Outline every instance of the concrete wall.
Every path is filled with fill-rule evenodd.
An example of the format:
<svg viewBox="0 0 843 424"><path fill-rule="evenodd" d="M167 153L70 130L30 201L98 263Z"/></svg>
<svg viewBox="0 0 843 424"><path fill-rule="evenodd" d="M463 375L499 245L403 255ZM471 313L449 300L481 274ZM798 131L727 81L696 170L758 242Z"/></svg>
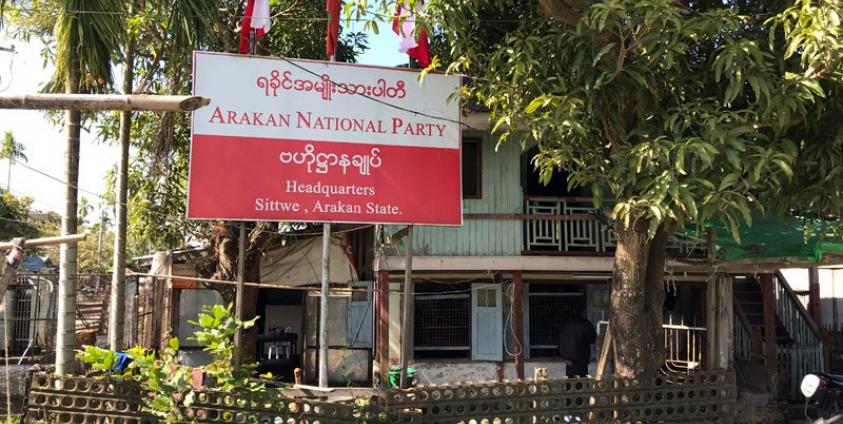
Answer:
<svg viewBox="0 0 843 424"><path fill-rule="evenodd" d="M462 362L448 361L412 361L410 366L416 370L417 385L434 385L453 384L465 382L494 382L504 380L516 380L515 364L512 362L466 361ZM566 378L566 364L560 361L525 360L525 376L526 380L532 380L535 368L546 368L548 372L548 379L554 380ZM596 363L592 362L589 367L590 374L594 374Z"/></svg>
<svg viewBox="0 0 843 424"><path fill-rule="evenodd" d="M329 384L334 387L340 387L352 384L358 385L367 383L371 374L370 368L371 360L371 351L367 349L329 349L328 356L328 376ZM316 367L318 355L318 349L309 349L305 352L304 359L304 364L305 380L312 383L318 381L318 371Z"/></svg>

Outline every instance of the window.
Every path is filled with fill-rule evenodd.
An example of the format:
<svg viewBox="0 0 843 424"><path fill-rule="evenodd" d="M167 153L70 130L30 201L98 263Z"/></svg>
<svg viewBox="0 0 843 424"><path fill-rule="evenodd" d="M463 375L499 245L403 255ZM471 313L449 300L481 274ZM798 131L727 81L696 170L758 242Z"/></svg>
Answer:
<svg viewBox="0 0 843 424"><path fill-rule="evenodd" d="M557 356L559 324L565 319L574 315L583 307L584 297L579 286L554 284L539 284L531 283L529 287L529 329L530 357L553 357Z"/></svg>
<svg viewBox="0 0 843 424"><path fill-rule="evenodd" d="M462 189L464 198L474 199L478 199L482 197L482 189L481 166L482 162L481 147L482 139L478 138L465 138L462 144Z"/></svg>
<svg viewBox="0 0 843 424"><path fill-rule="evenodd" d="M415 285L414 308L414 358L418 359L433 358L469 358L471 354L471 298L470 285L464 284L420 283Z"/></svg>

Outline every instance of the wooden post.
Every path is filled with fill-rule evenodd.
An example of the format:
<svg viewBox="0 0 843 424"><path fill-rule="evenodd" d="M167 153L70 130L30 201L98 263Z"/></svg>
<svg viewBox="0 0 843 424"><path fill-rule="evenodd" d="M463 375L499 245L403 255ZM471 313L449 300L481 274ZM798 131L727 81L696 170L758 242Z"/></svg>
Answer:
<svg viewBox="0 0 843 424"><path fill-rule="evenodd" d="M717 297L718 297L717 320L718 337L715 369L722 370L727 370L734 355L734 335L733 330L734 320L733 297L733 276L726 274L721 274L718 278Z"/></svg>
<svg viewBox="0 0 843 424"><path fill-rule="evenodd" d="M818 267L814 266L809 268L809 295L808 310L810 315L818 327L822 328L821 317L820 288L819 283L819 274Z"/></svg>
<svg viewBox="0 0 843 424"><path fill-rule="evenodd" d="M406 388L409 386L409 382L407 370L410 355L412 331L411 332L410 325L413 313L413 302L414 298L413 293L412 268L413 247L413 225L408 225L408 231L406 241L406 255L403 294L403 303L401 325L401 345L400 364L401 368L400 377L400 388Z"/></svg>
<svg viewBox="0 0 843 424"><path fill-rule="evenodd" d="M608 358L610 354L613 350L611 349L613 341L612 338L611 324L607 325L606 333L604 337L600 355L599 356L595 376L596 380L600 380L604 377L608 362Z"/></svg>
<svg viewBox="0 0 843 424"><path fill-rule="evenodd" d="M129 278L125 280L125 290L124 295L126 300L125 307L125 318L122 345L129 348L138 345L138 324L139 298L139 280L136 276L135 278Z"/></svg>
<svg viewBox="0 0 843 424"><path fill-rule="evenodd" d="M523 284L521 271L515 271L513 274L513 320L516 352L514 360L517 380L525 380L524 357L526 347L524 341L523 301Z"/></svg>
<svg viewBox="0 0 843 424"><path fill-rule="evenodd" d="M760 285L762 296L764 325L765 347L765 359L768 375L768 382L771 386L775 380L778 368L777 357L776 328L775 305L775 294L774 289L773 274L768 273L760 274Z"/></svg>
<svg viewBox="0 0 843 424"><path fill-rule="evenodd" d="M376 290L377 290L375 299L376 303L377 318L376 337L376 359L378 364L380 384L383 387L388 387L389 377L388 373L389 371L389 276L388 271L380 270L377 274Z"/></svg>
<svg viewBox="0 0 843 424"><path fill-rule="evenodd" d="M706 349L704 357L705 367L710 370L717 369L717 359L719 333L718 324L718 291L717 289L719 277L715 276L706 281Z"/></svg>
<svg viewBox="0 0 843 424"><path fill-rule="evenodd" d="M318 382L320 388L328 388L328 352L329 346L328 342L329 296L330 270L330 247L331 227L330 223L323 223L321 274L320 308L319 331L319 355Z"/></svg>
<svg viewBox="0 0 843 424"><path fill-rule="evenodd" d="M243 320L243 302L245 274L246 248L246 233L245 222L239 222L238 252L237 275L237 284L235 302L235 314L238 320ZM241 364L242 352L243 333L242 328L238 328L235 335L234 364L234 369L238 370Z"/></svg>

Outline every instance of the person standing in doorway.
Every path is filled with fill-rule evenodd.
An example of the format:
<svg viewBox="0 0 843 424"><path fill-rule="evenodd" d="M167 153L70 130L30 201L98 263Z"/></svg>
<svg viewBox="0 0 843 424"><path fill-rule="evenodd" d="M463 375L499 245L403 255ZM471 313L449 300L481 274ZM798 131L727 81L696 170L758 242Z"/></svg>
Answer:
<svg viewBox="0 0 843 424"><path fill-rule="evenodd" d="M559 356L567 362L566 371L567 378L580 377L584 377L588 375L588 367L591 357L591 345L595 344L596 340L596 331L594 325L586 318L583 305L579 304L575 314L561 323L559 332L558 347Z"/></svg>

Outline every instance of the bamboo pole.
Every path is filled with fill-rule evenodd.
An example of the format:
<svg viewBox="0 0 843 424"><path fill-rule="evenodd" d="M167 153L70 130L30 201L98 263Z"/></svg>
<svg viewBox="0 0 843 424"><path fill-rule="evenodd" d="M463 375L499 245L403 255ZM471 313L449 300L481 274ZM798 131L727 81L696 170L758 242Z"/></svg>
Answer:
<svg viewBox="0 0 843 424"><path fill-rule="evenodd" d="M595 378L600 381L604 377L605 371L607 367L610 350L612 344L612 340L611 325L607 325L607 329L602 346L600 355L598 361Z"/></svg>
<svg viewBox="0 0 843 424"><path fill-rule="evenodd" d="M68 110L105 110L138 111L187 112L209 105L210 99L206 97L194 96L156 95L107 95L85 94L28 94L26 95L0 96L0 109Z"/></svg>
<svg viewBox="0 0 843 424"><path fill-rule="evenodd" d="M25 240L23 244L23 248L28 248L53 245L65 243L73 243L85 240L87 237L87 233L82 233L78 234L74 234L59 236L41 238ZM0 242L0 250L11 250L15 245L11 242Z"/></svg>

